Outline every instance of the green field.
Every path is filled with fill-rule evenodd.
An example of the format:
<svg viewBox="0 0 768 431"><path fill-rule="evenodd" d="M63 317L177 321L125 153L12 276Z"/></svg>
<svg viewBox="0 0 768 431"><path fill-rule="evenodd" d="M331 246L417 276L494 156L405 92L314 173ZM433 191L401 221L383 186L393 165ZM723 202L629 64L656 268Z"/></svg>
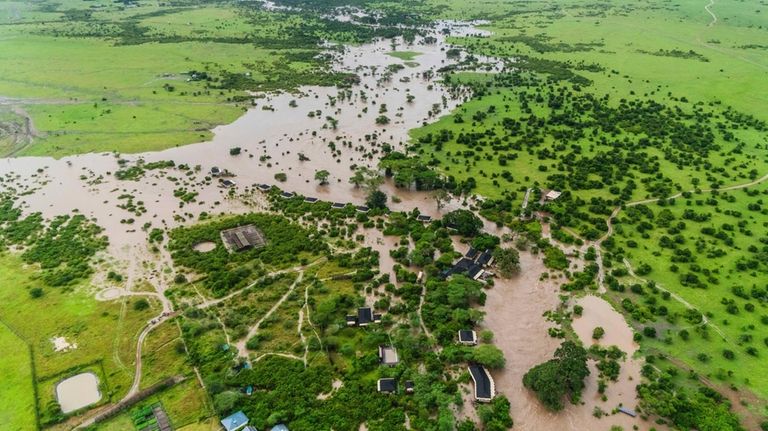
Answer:
<svg viewBox="0 0 768 431"><path fill-rule="evenodd" d="M411 151L448 178L455 191L490 197L480 207L486 215L514 226L527 188L531 190L528 212L545 210L557 239L595 241L608 233L607 221L615 207L623 207L613 222L615 232L603 244L609 297L639 333L643 353L669 355L669 364L691 371L722 392L727 390L758 418L764 418L768 387L764 357L766 353L766 243L765 176L768 172L768 116L764 108L768 102L768 37L764 30L766 5L720 0L711 7L717 21L704 10L705 2L683 0L671 2L502 2L445 2L443 17L489 19L490 37L455 38L451 41L475 53L506 58L508 70L502 74L454 73L445 82L472 86L476 96L437 122L413 131ZM565 192L556 202L540 204L541 191L551 189ZM744 190L708 192L748 183L756 183ZM640 278L628 276L625 258Z"/></svg>
<svg viewBox="0 0 768 431"><path fill-rule="evenodd" d="M29 349L25 342L17 337L6 325L0 323L0 349L3 353L3 359L0 363L0 371L5 377L5 384L0 396L0 414L4 419L4 425L7 429L17 431L34 429L36 425L34 386L34 380Z"/></svg>
<svg viewBox="0 0 768 431"><path fill-rule="evenodd" d="M709 378L746 386L764 398L768 397L768 369L762 356L768 353L766 333L765 303L767 296L765 282L768 272L763 239L768 237L765 212L762 208L768 186L764 184L749 189L711 194L695 194L674 200L674 205L647 205L649 211L631 208L618 217L616 242L609 249L617 267L623 267L621 260L626 256L635 270L646 264L651 271L642 276L675 293L708 316L711 327L695 325L671 313L666 317L657 315L643 323L658 327L658 341L648 340L656 349L669 352ZM681 329L687 329L691 339L686 340L680 337ZM733 358L724 357L725 350L733 351ZM654 228L649 230L642 227L650 223Z"/></svg>
<svg viewBox="0 0 768 431"><path fill-rule="evenodd" d="M102 401L116 401L126 393L133 378L135 340L141 327L157 312L155 306L143 311L135 311L129 302L124 306L120 301L108 302L97 302L83 283L71 288L45 288L42 297L36 298L31 297L29 291L40 284L38 273L32 268L24 265L18 257L7 253L0 257L0 272L5 285L0 294L0 314L4 323L13 328L34 350L34 361L37 391L37 404L42 422L58 421L61 414L55 399L54 386L61 379L85 369L95 371L105 382L108 391ZM28 384L5 386L0 392L3 398L28 401L34 394L31 381L27 380ZM77 344L77 348L62 352L55 352L52 338L60 336ZM13 421L24 422L33 404L26 404L24 409L14 410ZM29 361L27 349L16 349L17 355L23 355L28 368Z"/></svg>
<svg viewBox="0 0 768 431"><path fill-rule="evenodd" d="M402 60L408 62L406 61L411 61L413 60L421 54L420 52L410 51L392 51L387 54L391 56Z"/></svg>

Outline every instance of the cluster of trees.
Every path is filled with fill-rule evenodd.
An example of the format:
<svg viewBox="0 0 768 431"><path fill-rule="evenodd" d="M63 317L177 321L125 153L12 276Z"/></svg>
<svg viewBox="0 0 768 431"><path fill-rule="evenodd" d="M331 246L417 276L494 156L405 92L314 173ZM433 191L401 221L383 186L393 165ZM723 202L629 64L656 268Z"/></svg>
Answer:
<svg viewBox="0 0 768 431"><path fill-rule="evenodd" d="M109 241L102 234L103 229L93 223L80 213L72 216L64 215L55 217L49 222L44 221L40 213L34 213L22 218L11 197L5 197L0 204L0 245L18 245L26 248L20 257L27 263L40 265L43 282L50 286L64 286L72 284L92 274L91 259L97 252L107 247Z"/></svg>
<svg viewBox="0 0 768 431"><path fill-rule="evenodd" d="M176 228L169 233L169 249L176 265L187 268L200 275L206 275L202 283L217 296L221 296L232 290L244 285L261 263L274 266L285 266L299 261L299 255L303 252L319 254L327 252L327 245L314 234L280 216L265 214L247 214L191 226ZM264 247L229 253L223 244L219 233L223 230L252 223L263 233L267 243ZM211 251L204 253L197 252L193 246L203 242L214 242L217 246Z"/></svg>
<svg viewBox="0 0 768 431"><path fill-rule="evenodd" d="M482 311L471 306L484 304L486 296L483 291L482 284L460 275L455 275L445 282L434 279L427 280L426 293L422 310L422 316L425 324L431 331L440 344L446 345L455 341L457 332L462 329L472 328L484 316Z"/></svg>
<svg viewBox="0 0 768 431"><path fill-rule="evenodd" d="M524 375L523 380L525 387L535 392L539 400L548 408L555 411L562 410L564 406L563 400L567 395L573 403L577 403L584 388L584 379L590 374L587 364L587 351L582 347L571 341L565 341L555 352L553 359L532 368Z"/></svg>
<svg viewBox="0 0 768 431"><path fill-rule="evenodd" d="M642 368L642 375L647 381L638 385L637 389L640 400L640 409L649 414L656 414L669 420L674 427L681 429L696 429L702 431L741 431L745 429L740 425L739 417L732 412L728 400L710 388L701 386L694 390L675 384L674 379L678 371L674 368L660 370L653 365L653 358L648 358L648 363Z"/></svg>
<svg viewBox="0 0 768 431"><path fill-rule="evenodd" d="M402 153L394 151L382 158L379 165L384 169L387 176L391 176L396 186L400 188L423 190L434 190L443 187L444 183L439 174L433 170L428 168L418 157L409 157Z"/></svg>

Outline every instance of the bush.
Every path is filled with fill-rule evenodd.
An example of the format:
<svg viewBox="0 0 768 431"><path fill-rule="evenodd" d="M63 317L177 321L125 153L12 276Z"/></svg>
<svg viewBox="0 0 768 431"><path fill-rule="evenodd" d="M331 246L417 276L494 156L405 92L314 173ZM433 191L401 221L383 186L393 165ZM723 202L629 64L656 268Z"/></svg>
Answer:
<svg viewBox="0 0 768 431"><path fill-rule="evenodd" d="M146 299L143 298L139 299L133 303L133 309L136 311L142 311L148 309L150 306L149 302Z"/></svg>

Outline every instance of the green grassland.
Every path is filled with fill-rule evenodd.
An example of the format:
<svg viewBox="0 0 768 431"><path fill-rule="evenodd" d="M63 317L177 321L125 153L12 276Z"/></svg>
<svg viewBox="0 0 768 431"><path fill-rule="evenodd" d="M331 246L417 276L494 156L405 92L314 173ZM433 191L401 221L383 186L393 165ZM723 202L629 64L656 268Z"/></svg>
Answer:
<svg viewBox="0 0 768 431"><path fill-rule="evenodd" d="M4 427L10 430L18 431L36 428L36 419L34 389L34 378L31 359L31 353L26 343L12 332L8 327L0 324L0 349L3 353L3 359L0 363L0 369L6 378L4 389L0 394L0 416L4 418Z"/></svg>
<svg viewBox="0 0 768 431"><path fill-rule="evenodd" d="M457 38L453 41L475 52L514 59L519 57L518 66L547 78L538 84L539 88L526 88L518 82L501 85L493 82L481 99L472 100L457 111L466 122L457 125L452 115L439 122L413 132L415 140L448 129L454 136L443 145L444 152L437 154L438 168L460 180L472 178L477 182L477 193L490 197L500 197L503 189L519 190L537 183L543 186L552 173L565 171L554 163L540 163L524 156L509 160L506 168L499 167L495 160L486 160L486 154L475 155L468 171L465 157L450 157L467 148L455 142L460 133L485 132L492 136L503 135L499 122L505 117L519 118L525 111L546 119L553 117L549 97L562 91L561 84L568 88L565 93L577 96L587 94L607 98L606 105L615 107L623 100L651 100L688 113L697 109L712 110L714 115L728 107L765 121L765 114L761 107L768 101L768 90L764 84L768 63L759 50L738 48L746 44L765 39L765 35L748 23L731 20L708 29L695 14L685 17L682 7L673 13L654 3L580 6L576 4L559 2L559 10L553 11L544 7L532 12L504 9L501 4L482 13L494 21L488 28L494 33L490 38ZM766 145L765 134L755 130L739 130L738 138L746 142L745 154L736 157L737 162L748 161L748 169L766 170L762 149ZM672 181L676 188L690 189L693 172L662 161L659 170ZM605 152L626 134L611 135L605 148L592 144L591 139L579 139L582 155L593 158L597 152ZM574 139L551 134L543 142L549 152L563 152L556 144L572 145ZM660 50L687 53L690 49L706 58L706 63L689 57L650 55ZM521 92L544 95L544 100L530 101L523 107L517 101ZM498 108L481 121L470 121L476 112L487 110L490 105ZM721 166L728 157L714 152L708 156L711 164ZM652 22L656 29L637 39L638 27ZM606 190L592 190L579 195L585 198L606 196ZM492 177L504 170L510 171L513 181L505 181ZM748 6L722 3L722 11L741 10ZM717 49L709 49L701 39L718 38ZM461 83L491 78L460 76ZM631 197L640 198L646 195L642 189L637 189ZM561 117L579 106L567 106L564 112L557 112ZM739 183L738 179L723 178L725 184ZM647 153L650 157L663 155L650 148ZM538 160L544 159L538 147ZM624 132L637 133L625 127Z"/></svg>
<svg viewBox="0 0 768 431"><path fill-rule="evenodd" d="M142 401L134 407L99 425L93 429L101 431L134 429L130 414L141 407L160 402L167 413L175 429L186 427L212 430L212 414L211 405L206 392L201 386L189 362L177 321L167 321L149 334L142 350L143 358L141 388L145 389L166 379L171 376L187 376L186 380L170 388L164 390Z"/></svg>
<svg viewBox="0 0 768 431"><path fill-rule="evenodd" d="M148 405L160 403L170 419L174 429L206 430L211 431L218 429L218 425L210 417L212 412L204 390L200 386L193 374L186 380L181 383L148 398L144 400L135 407L105 422L99 424L91 428L95 431L123 431L136 429L131 418L131 412Z"/></svg>
<svg viewBox="0 0 768 431"><path fill-rule="evenodd" d="M513 69L501 74L452 73L445 81L473 86L476 96L434 124L412 131L414 152L465 190L491 199L481 207L510 223L518 216L525 189L533 187L532 206L550 212L555 234L567 230L593 241L609 232L606 221L615 207L624 207L614 220L615 233L603 243L609 298L637 330L643 353L669 355L665 366L683 367L724 389L746 390L737 395L760 417L768 391L764 356L766 352L765 242L766 232L764 203L767 187L764 183L744 189L711 193L707 190L755 182L768 173L766 112L763 108L768 102L768 35L764 32L766 5L746 2L718 1L711 7L717 22L704 10L705 2L683 0L597 3L570 2L481 2L434 2L445 6L442 17L490 19L491 37L451 39L472 52L505 58ZM538 206L538 190L551 188L566 192L556 203ZM673 196L677 199L630 206L626 203ZM675 129L691 140L675 140ZM624 260L639 274L630 277Z"/></svg>
<svg viewBox="0 0 768 431"><path fill-rule="evenodd" d="M617 267L623 267L621 261L626 257L635 269L647 264L651 272L642 276L680 296L698 310L705 312L711 327L693 325L687 319L658 317L657 322L646 322L647 325L658 325L658 338L650 344L663 351L668 351L702 374L740 386L745 385L761 396L768 397L768 370L763 356L768 352L766 333L766 280L768 276L764 241L768 234L764 204L768 186L762 184L752 188L714 194L694 194L673 200L673 204L651 205L642 211L632 208L618 218L615 241L609 249ZM686 327L690 334L688 341L680 337L680 331ZM735 354L730 359L724 356L725 349Z"/></svg>
<svg viewBox="0 0 768 431"><path fill-rule="evenodd" d="M129 303L96 301L84 282L68 288L45 288L42 297L32 298L29 290L41 284L38 272L32 267L24 265L19 257L5 252L0 259L0 271L3 281L3 288L0 292L0 318L33 348L38 404L42 423L56 421L60 416L54 393L54 386L58 381L83 369L95 370L106 382L105 401L115 401L126 393L133 379L133 363L136 338L141 328L159 309L158 303L143 311L135 311ZM27 388L16 386L3 388L3 397L10 396L25 400L34 395L31 380ZM55 352L51 338L61 335L78 348L63 352Z"/></svg>
<svg viewBox="0 0 768 431"><path fill-rule="evenodd" d="M392 51L387 54L391 56L408 62L413 60L421 54L420 52L410 51Z"/></svg>

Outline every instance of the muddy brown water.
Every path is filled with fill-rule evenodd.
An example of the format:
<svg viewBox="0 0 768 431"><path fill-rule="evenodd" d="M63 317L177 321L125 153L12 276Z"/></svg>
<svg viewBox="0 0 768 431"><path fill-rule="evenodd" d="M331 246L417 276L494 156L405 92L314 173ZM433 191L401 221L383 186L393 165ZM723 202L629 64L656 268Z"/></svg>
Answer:
<svg viewBox="0 0 768 431"><path fill-rule="evenodd" d="M593 416L594 407L598 407L609 413L620 404L635 409L635 385L639 383L640 361L630 359L622 363L621 375L618 382L611 382L606 391L607 401L603 402L597 392L597 369L590 363L591 373L586 382L587 386L582 395L583 404L575 405L568 403L562 412L554 413L545 409L532 393L523 386L522 377L533 366L551 359L561 340L549 336L547 330L555 325L541 316L547 311L556 309L559 303L560 283L551 279L539 280L542 273L549 272L543 264L541 258L528 252L521 252L521 273L512 279L496 279L494 287L488 289L483 326L494 332L494 342L504 353L507 361L505 369L492 372L499 393L505 394L511 402L511 413L517 430L608 430L614 425L618 425L629 431L636 424L641 431L655 427L658 431L666 428L621 414L612 415L598 419ZM632 344L632 331L619 313L613 310L607 302L595 296L588 296L578 301L584 308L583 318L574 320L574 328L585 345L590 346L593 326L603 326L606 330L606 336L601 343L609 342L618 346L630 356L637 350Z"/></svg>
<svg viewBox="0 0 768 431"><path fill-rule="evenodd" d="M98 402L101 398L101 394L98 387L99 383L97 376L93 373L88 372L76 375L63 380L56 385L56 396L63 413L68 413Z"/></svg>
<svg viewBox="0 0 768 431"><path fill-rule="evenodd" d="M363 191L347 183L355 166L376 167L382 144L387 143L401 150L408 139L410 130L449 112L469 95L465 92L452 94L438 82L422 78L422 74L452 63L445 56L445 37L438 31L434 31L439 43L408 46L397 40L395 49L408 49L422 53L414 60L419 66L405 68L393 74L389 82L381 82L385 66L404 62L387 54L392 50L392 40L381 40L371 44L345 48L336 55L335 68L340 71L357 71L362 83L352 88L351 96L343 100L339 99L340 90L329 87L302 86L298 93L267 94L233 123L215 128L212 141L155 152L119 156L130 161L151 161L172 160L178 165L198 166L202 169L189 179L197 184L189 188L198 193L197 201L180 207L180 201L172 195L179 186L167 177L188 178L175 169L151 171L137 181L117 181L112 174L120 168L117 155L107 153L79 155L57 160L44 157L0 158L0 175L14 177L3 185L35 190L21 197L26 212L39 211L49 217L77 210L93 219L105 229L110 239L110 255L126 255L133 246L146 242L146 233L140 229L147 221L155 227L171 227L194 220L203 211L213 214L246 212L265 205L259 196L232 200L215 179L208 184L199 184L213 166L233 173L238 194L247 186L263 183L274 184L285 190L330 201L362 203L365 197ZM422 212L436 216L439 212L429 194L397 189L388 181L383 187L384 191L399 198L399 203L389 202L393 210L420 208ZM117 199L120 194L129 194L146 206L146 214L135 215L116 207L123 202ZM385 126L376 126L375 120L382 105L386 105L392 122ZM330 184L321 186L314 180L315 171L324 169L331 172ZM473 27L457 23L445 23L459 34L469 33ZM287 173L287 181L279 184L273 177L280 172ZM338 120L337 129L328 126L327 115ZM228 151L235 147L243 148L240 156L231 156ZM440 106L440 114L430 114L434 105ZM310 119L308 113L318 111L320 115ZM415 97L411 103L406 102L407 93ZM299 153L310 160L299 161ZM129 218L135 219L132 224L124 223Z"/></svg>

